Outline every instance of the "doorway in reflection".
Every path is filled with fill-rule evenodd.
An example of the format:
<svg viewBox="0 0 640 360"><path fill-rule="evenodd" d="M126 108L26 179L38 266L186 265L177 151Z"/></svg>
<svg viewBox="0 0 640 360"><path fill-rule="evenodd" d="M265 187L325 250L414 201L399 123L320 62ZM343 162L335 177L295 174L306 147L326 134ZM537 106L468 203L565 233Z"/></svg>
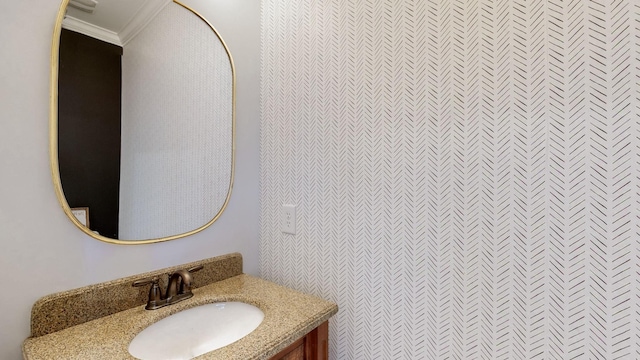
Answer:
<svg viewBox="0 0 640 360"><path fill-rule="evenodd" d="M112 44L66 29L62 29L60 41L58 91L59 95L58 110L58 128L59 144L58 149L60 176L64 192L70 208L89 207L89 227L103 236L118 239L120 185L121 139L122 47Z"/></svg>

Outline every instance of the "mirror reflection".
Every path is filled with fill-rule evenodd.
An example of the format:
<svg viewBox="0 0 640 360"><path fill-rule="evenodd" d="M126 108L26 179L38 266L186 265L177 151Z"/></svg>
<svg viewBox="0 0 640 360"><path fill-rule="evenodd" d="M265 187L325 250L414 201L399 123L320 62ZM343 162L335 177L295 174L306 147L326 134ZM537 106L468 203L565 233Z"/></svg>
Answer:
<svg viewBox="0 0 640 360"><path fill-rule="evenodd" d="M66 213L80 226L88 226L83 230L101 240L115 239L129 241L151 240L158 241L184 236L202 229L212 223L225 207L229 197L233 175L234 82L233 65L225 45L213 28L195 12L180 3L160 0L71 0L67 6L60 36L57 91L57 117L53 120L57 128L57 167L60 179L54 179Z"/></svg>

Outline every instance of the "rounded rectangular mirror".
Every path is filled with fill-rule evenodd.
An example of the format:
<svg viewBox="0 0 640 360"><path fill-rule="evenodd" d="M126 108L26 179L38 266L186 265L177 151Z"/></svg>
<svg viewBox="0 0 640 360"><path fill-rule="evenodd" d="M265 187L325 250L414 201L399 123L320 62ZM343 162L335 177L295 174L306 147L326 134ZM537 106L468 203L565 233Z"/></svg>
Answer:
<svg viewBox="0 0 640 360"><path fill-rule="evenodd" d="M212 224L221 214L229 200L234 175L235 72L231 56L225 43L210 23L193 10L177 1L159 0L63 0L54 31L52 54L50 145L52 175L57 195L64 211L72 222L90 236L103 241L122 244L138 244L170 240L194 234ZM73 209L82 209L82 217Z"/></svg>

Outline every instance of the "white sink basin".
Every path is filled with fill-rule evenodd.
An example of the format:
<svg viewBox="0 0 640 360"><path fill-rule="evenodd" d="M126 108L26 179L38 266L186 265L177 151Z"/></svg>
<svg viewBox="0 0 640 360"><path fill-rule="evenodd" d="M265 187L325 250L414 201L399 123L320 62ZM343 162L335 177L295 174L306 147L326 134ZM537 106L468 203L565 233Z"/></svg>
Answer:
<svg viewBox="0 0 640 360"><path fill-rule="evenodd" d="M153 324L138 334L129 345L129 353L136 358L144 360L181 360L191 359L195 357L230 344L246 336L257 328L264 318L264 313L257 307L241 302L222 302L203 305L176 313Z"/></svg>

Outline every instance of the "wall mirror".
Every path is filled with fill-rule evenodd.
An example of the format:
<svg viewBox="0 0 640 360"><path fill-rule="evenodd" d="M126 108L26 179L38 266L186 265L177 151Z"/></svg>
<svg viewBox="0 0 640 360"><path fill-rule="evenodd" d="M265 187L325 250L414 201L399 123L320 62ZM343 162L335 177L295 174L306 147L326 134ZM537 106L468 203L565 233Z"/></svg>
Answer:
<svg viewBox="0 0 640 360"><path fill-rule="evenodd" d="M121 244L139 244L171 240L193 234L211 225L220 215L229 201L234 176L235 72L231 56L225 43L211 24L191 8L177 1L160 0L62 0L53 35L51 74L50 150L53 181L62 208L72 222L85 233L99 240Z"/></svg>

